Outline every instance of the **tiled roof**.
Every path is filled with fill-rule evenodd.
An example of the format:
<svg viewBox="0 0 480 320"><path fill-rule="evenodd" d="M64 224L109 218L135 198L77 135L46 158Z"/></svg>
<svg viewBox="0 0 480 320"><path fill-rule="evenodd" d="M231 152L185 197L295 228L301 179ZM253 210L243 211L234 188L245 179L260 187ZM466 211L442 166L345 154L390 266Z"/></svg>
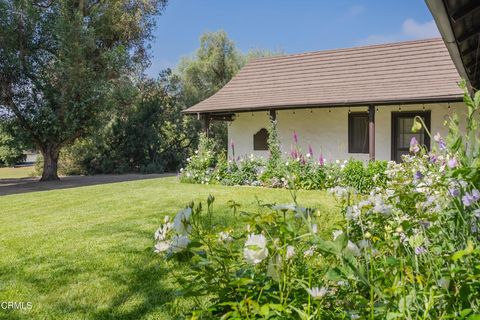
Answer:
<svg viewBox="0 0 480 320"><path fill-rule="evenodd" d="M457 84L460 80L458 73L441 38L431 39L323 51L266 58L251 61L228 83L214 95L186 110L187 113L206 113L295 108L303 107L405 103L447 101L456 101L461 99L462 93Z"/></svg>

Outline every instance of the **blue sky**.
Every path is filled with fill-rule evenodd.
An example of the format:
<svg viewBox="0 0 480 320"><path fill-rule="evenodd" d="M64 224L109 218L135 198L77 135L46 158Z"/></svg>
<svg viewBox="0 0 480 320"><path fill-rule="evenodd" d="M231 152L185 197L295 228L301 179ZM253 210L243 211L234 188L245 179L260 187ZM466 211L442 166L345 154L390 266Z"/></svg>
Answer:
<svg viewBox="0 0 480 320"><path fill-rule="evenodd" d="M340 48L438 36L438 32L431 15L423 0L366 0L362 1L344 0L170 0L165 12L158 19L155 34L155 39L152 43L152 64L147 73L153 76L166 67L174 68L182 56L191 54L198 48L200 35L207 31L225 30L240 50L245 52L253 48L276 50L291 53Z"/></svg>

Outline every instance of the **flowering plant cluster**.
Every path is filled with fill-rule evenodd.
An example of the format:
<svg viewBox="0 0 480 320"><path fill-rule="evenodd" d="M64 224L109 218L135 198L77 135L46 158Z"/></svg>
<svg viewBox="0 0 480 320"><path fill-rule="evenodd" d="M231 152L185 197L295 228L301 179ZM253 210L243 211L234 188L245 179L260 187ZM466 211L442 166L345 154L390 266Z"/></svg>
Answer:
<svg viewBox="0 0 480 320"><path fill-rule="evenodd" d="M324 190L334 186L341 186L352 187L363 193L369 192L373 187L385 187L387 177L385 173L387 162L380 161L365 163L359 160L327 161L320 152L317 160L311 145L308 149L308 153L303 154L298 145L298 135L294 131L293 136L294 145L289 155L282 157L280 152L279 143L276 139L275 121L272 121L269 139L270 157L266 160L251 155L247 157L235 157L235 146L233 141L230 145L232 157L228 159L223 155L213 154L207 138L203 137L198 151L189 159L186 167L181 170L179 178L183 182L209 184L238 185L263 186L277 188L287 188L293 185L295 188Z"/></svg>
<svg viewBox="0 0 480 320"><path fill-rule="evenodd" d="M439 133L431 134L421 118L416 118L412 130L424 129L433 142L429 151L413 137L410 144L410 154L404 156L402 163L389 162L383 169L383 175L376 176L373 184L360 187L355 177L359 164L352 161L331 169L349 173L350 184L340 177L328 190L337 200L344 219L332 230L322 229L325 213L311 208L303 208L297 202L298 171L312 164L297 154L295 161L290 160L288 165L277 159L275 164L267 164L267 173L283 164L286 168L286 184L292 191L293 203L289 205L259 204L258 212L237 214L238 204L232 202L234 218L229 225L216 225L211 223L211 204L213 200L209 197L207 215L202 218L202 206L190 206L198 220L210 222L194 223L189 231L192 241L184 250L188 253L191 269L179 279L185 296L195 297L195 307L191 318L257 319L480 319L480 137L478 117L480 106L480 92L473 99L466 91L464 99L468 110L464 128L460 128L458 116L454 115L449 122L449 135L443 138ZM165 230L175 229L181 235L183 228L167 226L157 232L161 241ZM177 255L171 239L168 244L170 256ZM233 224L247 227L232 228Z"/></svg>

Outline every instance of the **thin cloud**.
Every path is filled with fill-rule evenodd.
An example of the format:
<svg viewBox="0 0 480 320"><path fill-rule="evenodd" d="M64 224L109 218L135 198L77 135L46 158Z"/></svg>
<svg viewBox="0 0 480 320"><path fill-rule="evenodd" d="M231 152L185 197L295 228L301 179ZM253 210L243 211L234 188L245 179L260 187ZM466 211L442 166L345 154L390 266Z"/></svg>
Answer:
<svg viewBox="0 0 480 320"><path fill-rule="evenodd" d="M416 22L414 19L408 18L402 24L401 30L398 33L382 35L383 34L377 34L371 35L356 42L359 44L364 45L375 44L379 44L400 41L419 39L431 38L439 36L439 32L433 20L423 23Z"/></svg>

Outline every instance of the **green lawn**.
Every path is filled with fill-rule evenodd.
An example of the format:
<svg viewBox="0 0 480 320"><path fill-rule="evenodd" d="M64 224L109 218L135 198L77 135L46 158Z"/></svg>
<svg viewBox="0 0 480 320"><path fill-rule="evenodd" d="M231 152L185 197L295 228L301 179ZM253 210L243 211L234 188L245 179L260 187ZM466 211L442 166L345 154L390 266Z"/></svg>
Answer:
<svg viewBox="0 0 480 320"><path fill-rule="evenodd" d="M30 177L34 175L34 167L30 166L29 167L25 167L13 168L9 167L5 168L0 168L0 179L22 178L29 177Z"/></svg>
<svg viewBox="0 0 480 320"><path fill-rule="evenodd" d="M216 197L215 206L216 218L227 222L230 212L226 204L231 198L241 203L243 210L255 210L256 196L266 202L291 203L288 190L256 188L252 187L232 187L180 184L176 178L161 178L69 189L31 193L0 197L0 301L31 301L34 307L29 311L5 311L0 308L0 319L177 319L175 315L189 309L189 302L182 300L173 305L176 289L172 275L181 272L181 268L172 262L166 262L153 253L153 233L162 221L164 215L172 215L191 200L205 200L210 193ZM297 198L301 204L319 208L325 218L322 232L328 232L339 218L333 199L322 191L300 191Z"/></svg>

